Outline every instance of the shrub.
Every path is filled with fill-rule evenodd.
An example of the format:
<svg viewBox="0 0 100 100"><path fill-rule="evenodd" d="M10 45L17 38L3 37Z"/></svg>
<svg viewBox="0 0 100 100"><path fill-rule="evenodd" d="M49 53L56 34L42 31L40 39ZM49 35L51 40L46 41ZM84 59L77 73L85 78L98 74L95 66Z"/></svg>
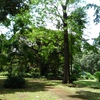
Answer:
<svg viewBox="0 0 100 100"><path fill-rule="evenodd" d="M31 73L25 73L24 76L26 78L31 78L32 77Z"/></svg>
<svg viewBox="0 0 100 100"><path fill-rule="evenodd" d="M70 74L70 83L74 83L72 82L75 81L78 79L78 75L72 74Z"/></svg>
<svg viewBox="0 0 100 100"><path fill-rule="evenodd" d="M9 77L5 80L4 85L5 88L24 88L26 84L25 79L19 76L11 76L13 77Z"/></svg>
<svg viewBox="0 0 100 100"><path fill-rule="evenodd" d="M85 78L90 79L95 79L95 78L91 73L87 72L86 71L87 77Z"/></svg>
<svg viewBox="0 0 100 100"><path fill-rule="evenodd" d="M33 72L32 74L31 72L31 76L34 78L40 78L40 73L38 72Z"/></svg>
<svg viewBox="0 0 100 100"><path fill-rule="evenodd" d="M46 77L48 79L54 79L54 74L52 73L48 73Z"/></svg>
<svg viewBox="0 0 100 100"><path fill-rule="evenodd" d="M80 78L83 79L93 79L94 80L95 79L94 75L91 74L91 73L84 71L83 71L78 74L80 74Z"/></svg>
<svg viewBox="0 0 100 100"><path fill-rule="evenodd" d="M94 73L94 75L100 83L100 71L98 71Z"/></svg>
<svg viewBox="0 0 100 100"><path fill-rule="evenodd" d="M82 79L86 79L87 77L87 75L85 71L83 71L79 73L80 78Z"/></svg>
<svg viewBox="0 0 100 100"><path fill-rule="evenodd" d="M34 78L40 78L40 72L39 68L32 68L30 71L30 76Z"/></svg>

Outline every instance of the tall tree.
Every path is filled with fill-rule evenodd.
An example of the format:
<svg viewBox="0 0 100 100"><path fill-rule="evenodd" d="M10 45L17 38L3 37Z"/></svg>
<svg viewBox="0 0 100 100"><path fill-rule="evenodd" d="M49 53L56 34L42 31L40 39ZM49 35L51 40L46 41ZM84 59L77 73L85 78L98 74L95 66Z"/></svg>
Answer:
<svg viewBox="0 0 100 100"><path fill-rule="evenodd" d="M54 22L58 28L63 30L63 34L64 46L64 69L63 67L64 71L63 69L64 72L63 83L69 83L70 81L70 57L69 52L70 54L69 49L69 29L72 29L69 27L70 25L68 24L70 24L68 20L72 21L70 20L73 19L74 21L74 18L69 16L71 14L68 14L72 12L71 11L75 10L78 7L73 6L75 5L73 4L77 2L81 0L63 0L65 1L61 0L51 0L49 1L41 0L36 8L37 9L33 12L40 12L37 15L37 17L38 19L42 19L42 21L50 23L50 20L52 24ZM39 26L41 23L42 25L41 20L40 20L35 23L37 27L38 26ZM79 21L80 22L83 22L80 25L84 23L81 18L85 16L82 16ZM76 23L74 23L73 28L74 26L78 21L76 21ZM74 28L74 31L72 30L74 32L76 33L78 32L75 32L75 30ZM69 13L68 7L70 10L70 11ZM82 27L80 30L81 32ZM76 19L78 19L77 16ZM69 7L71 6L72 8ZM75 29L77 30L78 28ZM79 25L78 23L77 25Z"/></svg>
<svg viewBox="0 0 100 100"><path fill-rule="evenodd" d="M70 76L70 69L69 56L69 43L68 40L69 42L68 37L68 31L67 26L68 26L66 22L68 20L67 11L66 13L67 7L69 0L66 0L65 4L62 4L63 14L63 21L64 35L64 72L63 83L69 83L70 79L69 80Z"/></svg>
<svg viewBox="0 0 100 100"><path fill-rule="evenodd" d="M70 64L69 60L70 60L69 52L70 54L69 49L69 23L68 21L70 16L69 16L71 11L73 11L73 8L75 9L78 8L73 5L75 4L73 3L77 2L81 0L52 0L48 1L44 0L37 0L39 5L34 5L33 8L38 8L34 11L33 9L31 10L35 13L32 14L36 14L35 12L38 12L37 17L35 17L34 23L37 18L38 20L37 24L35 23L38 27L41 23L42 25L42 22L47 21L49 22L50 20L54 22L55 22L56 26L63 26L59 28L63 30L64 42L64 72L63 83L69 83L70 79ZM5 6L1 7L1 15L3 15L3 13L4 13L5 16L3 20L1 17L2 20L0 21L4 21L8 18L10 18L6 16L9 15L14 15L23 11L24 9L25 11L28 7L27 6L27 0L11 0L11 5L8 0L8 2L5 1L3 5L5 5L5 3L7 7L5 10ZM13 7L15 8L13 10L8 8L10 8ZM21 27L23 27L23 23L21 23ZM75 7L71 8L69 7L72 6L70 7L74 6ZM69 13L68 10L69 9L71 10ZM59 11L59 9L61 10L63 11ZM42 19L40 18L41 16L42 18ZM6 4L8 3L8 5ZM2 12L4 11L6 12ZM73 17L72 19L74 19ZM2 9L3 7L3 10Z"/></svg>

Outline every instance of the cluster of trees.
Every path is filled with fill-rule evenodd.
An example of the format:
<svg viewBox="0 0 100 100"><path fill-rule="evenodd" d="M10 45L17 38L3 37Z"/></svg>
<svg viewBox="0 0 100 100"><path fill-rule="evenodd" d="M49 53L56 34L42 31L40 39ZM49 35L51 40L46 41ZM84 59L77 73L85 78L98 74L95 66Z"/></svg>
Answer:
<svg viewBox="0 0 100 100"><path fill-rule="evenodd" d="M0 19L1 25L3 25L10 29L10 38L7 38L7 34L3 35L2 33L0 36L0 70L6 70L10 73L8 75L9 77L14 76L25 76L25 72L33 75L37 75L44 76L48 78L57 79L62 79L63 83L67 83L71 82L73 78L72 78L76 73L78 77L78 75L81 70L84 70L93 73L98 70L100 70L99 65L100 65L99 52L100 54L99 46L100 40L100 36L97 37L99 38L94 39L94 43L95 44L91 45L82 37L83 33L83 29L85 28L85 24L87 23L85 10L89 7L93 7L97 10L96 11L95 15L96 17L94 21L99 24L99 6L90 4L85 7L76 6L80 0L52 0L48 1L42 0L37 1L31 0L33 1L23 0L13 0L5 1L7 0L2 0L2 3L0 9L0 15L1 15ZM46 29L45 25L47 24L45 23L50 23L50 21L56 25L57 30ZM70 9L70 12L67 11ZM60 8L60 13L59 11Z"/></svg>

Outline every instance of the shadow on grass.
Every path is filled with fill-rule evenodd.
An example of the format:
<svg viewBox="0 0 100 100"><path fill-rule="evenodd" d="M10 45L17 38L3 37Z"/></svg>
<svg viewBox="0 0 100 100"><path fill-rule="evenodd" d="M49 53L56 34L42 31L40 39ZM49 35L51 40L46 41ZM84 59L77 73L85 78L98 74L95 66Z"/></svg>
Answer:
<svg viewBox="0 0 100 100"><path fill-rule="evenodd" d="M31 79L33 78L29 79L26 79L27 85L25 88L19 89L8 89L3 87L3 82L4 84L5 79L1 78L3 79L0 78L0 94L9 94L17 92L35 92L44 91L48 91L48 86L49 88L54 86L58 84L59 84L59 82L55 82L54 84L49 81L46 80L46 81L39 79Z"/></svg>
<svg viewBox="0 0 100 100"><path fill-rule="evenodd" d="M90 80L79 80L81 81L77 81L73 82L75 83L77 87L87 87L96 89L100 89L100 82L98 82Z"/></svg>
<svg viewBox="0 0 100 100"><path fill-rule="evenodd" d="M77 91L76 93L78 94L74 95L70 95L69 97L82 99L83 100L100 100L100 93L98 93L87 91Z"/></svg>

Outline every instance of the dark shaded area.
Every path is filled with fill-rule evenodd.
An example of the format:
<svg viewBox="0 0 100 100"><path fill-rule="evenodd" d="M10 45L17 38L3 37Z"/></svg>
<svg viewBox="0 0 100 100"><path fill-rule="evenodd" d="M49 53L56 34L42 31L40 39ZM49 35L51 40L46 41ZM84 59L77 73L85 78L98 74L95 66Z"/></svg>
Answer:
<svg viewBox="0 0 100 100"><path fill-rule="evenodd" d="M7 78L4 82L3 87L6 88L10 88L14 89L19 88L24 88L26 84L26 83L25 79L21 76L11 76Z"/></svg>
<svg viewBox="0 0 100 100"><path fill-rule="evenodd" d="M74 95L70 95L69 97L82 99L83 100L100 100L100 93L98 93L87 91L81 91L83 90L75 92L78 94ZM90 96L91 96L91 97L90 98Z"/></svg>
<svg viewBox="0 0 100 100"><path fill-rule="evenodd" d="M43 81L41 79L40 82L38 78L37 80L32 78L30 79L26 79L27 85L25 88L19 89L8 89L3 87L3 82L4 84L5 79L0 79L0 94L12 94L16 92L33 92L44 91L48 91L48 88L52 87L52 89L54 85L55 87L58 83L59 85L59 82L57 82L54 84L48 83L50 82L45 81L41 82Z"/></svg>

